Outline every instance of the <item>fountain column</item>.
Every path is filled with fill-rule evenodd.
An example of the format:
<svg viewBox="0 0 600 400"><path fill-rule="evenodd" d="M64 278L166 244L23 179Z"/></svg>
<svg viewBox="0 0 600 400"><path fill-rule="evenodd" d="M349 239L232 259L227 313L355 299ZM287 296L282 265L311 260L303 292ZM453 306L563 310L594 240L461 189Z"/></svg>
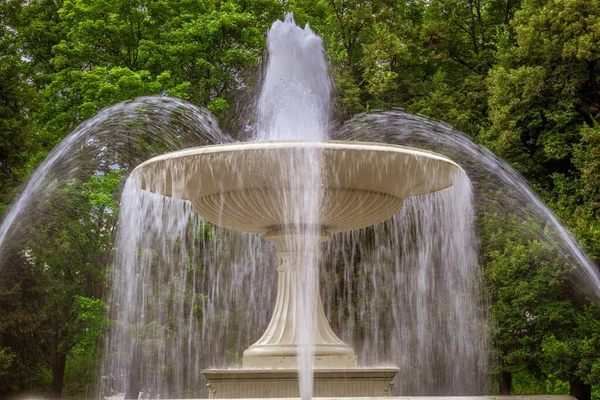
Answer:
<svg viewBox="0 0 600 400"><path fill-rule="evenodd" d="M318 253L300 251L298 244L306 240L313 240L317 242L322 242L331 239L331 234L321 230L313 233L309 232L292 233L279 229L268 232L264 237L276 244L277 252L278 289L276 303L270 323L262 337L254 344L244 352L243 363L243 368L268 368L291 369L298 368L297 350L301 345L298 341L298 326L306 322L298 320L297 310L299 298L298 290L303 287L302 281L305 274L302 268L311 268L315 285L315 302L316 324L314 342L314 356L315 368L353 368L357 366L357 358L352 348L347 345L337 337L331 328L326 318L318 288ZM311 257L313 262L307 262Z"/></svg>

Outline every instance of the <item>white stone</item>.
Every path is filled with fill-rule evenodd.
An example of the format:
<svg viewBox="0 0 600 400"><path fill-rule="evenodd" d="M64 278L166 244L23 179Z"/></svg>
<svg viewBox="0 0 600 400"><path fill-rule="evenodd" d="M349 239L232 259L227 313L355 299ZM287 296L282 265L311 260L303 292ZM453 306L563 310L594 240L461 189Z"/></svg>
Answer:
<svg viewBox="0 0 600 400"><path fill-rule="evenodd" d="M299 396L298 372L294 370L265 370L240 369L236 370L206 370L202 371L208 381L209 398L286 398ZM313 397L378 397L391 396L392 381L398 370L394 368L367 368L339 369L315 369L314 374L314 382Z"/></svg>

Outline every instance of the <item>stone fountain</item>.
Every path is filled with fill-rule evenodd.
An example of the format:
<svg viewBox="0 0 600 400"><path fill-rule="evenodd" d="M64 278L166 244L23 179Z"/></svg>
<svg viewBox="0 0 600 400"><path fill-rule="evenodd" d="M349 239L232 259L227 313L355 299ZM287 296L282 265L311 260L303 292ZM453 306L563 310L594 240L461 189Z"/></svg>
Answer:
<svg viewBox="0 0 600 400"><path fill-rule="evenodd" d="M158 156L143 163L136 170L141 188L154 193L190 201L195 211L208 221L222 227L244 232L259 233L277 246L278 291L273 315L264 335L243 353L243 369L204 370L211 398L265 398L298 396L298 325L304 323L297 316L299 291L303 285L294 284L303 278L303 256L293 244L297 235L307 234L319 242L328 240L333 233L364 228L384 221L400 211L406 198L438 191L451 186L462 172L458 165L446 157L414 148L374 143L352 142L281 142L238 143L194 148ZM316 297L316 323L314 341L314 397L370 397L391 395L391 383L398 368L359 368L354 350L337 337L328 323L318 291ZM300 159L310 152L318 155L320 162L319 181L320 191L318 211L300 224L290 225L286 216L286 197L302 198L302 185L291 187L289 174L285 167L286 160ZM317 276L317 268L313 265L311 273Z"/></svg>

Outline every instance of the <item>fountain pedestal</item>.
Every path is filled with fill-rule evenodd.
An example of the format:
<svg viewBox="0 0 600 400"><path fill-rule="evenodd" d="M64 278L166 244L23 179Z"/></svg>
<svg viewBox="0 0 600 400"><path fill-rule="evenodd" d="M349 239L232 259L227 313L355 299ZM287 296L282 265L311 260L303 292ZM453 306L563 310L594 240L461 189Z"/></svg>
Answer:
<svg viewBox="0 0 600 400"><path fill-rule="evenodd" d="M264 235L266 239L275 243L277 247L277 264L278 280L277 297L273 315L265 332L260 339L243 353L243 368L294 369L298 368L298 351L297 330L302 321L298 321L299 317L296 313L302 285L299 284L307 272L311 274L314 282L318 282L318 270L316 266L317 254L308 254L301 252L294 244L305 237L306 233L301 234L297 240L294 233L286 233L278 228ZM325 315L317 283L316 287L315 312L316 320L313 352L315 368L353 368L357 366L357 358L352 349L338 338L330 327ZM325 232L315 232L313 240L319 242L330 239L331 235ZM314 262L305 265L307 257L312 257ZM302 271L303 268L310 268L310 271Z"/></svg>
<svg viewBox="0 0 600 400"><path fill-rule="evenodd" d="M253 398L298 397L298 351L304 345L297 342L297 329L308 322L297 319L298 303L304 279L308 278L317 282L318 270L305 271L304 261L314 258L308 265L317 265L316 246L301 247L302 240L324 241L333 233L363 228L384 221L400 211L406 197L434 192L451 186L462 171L458 165L441 155L401 146L352 142L267 142L263 143L240 143L189 149L153 158L136 168L141 188L149 191L191 201L195 211L211 223L238 231L259 233L276 244L278 251L278 292L274 314L264 335L244 352L242 369L201 371L207 379L211 398ZM391 395L391 381L399 370L395 368L358 368L354 351L334 334L326 319L317 289L312 303L316 317L316 333L312 347L314 355L314 397L375 397ZM318 212L303 216L303 221L292 221L293 230L283 228L290 225L288 205L285 200L311 192L299 176L295 176L294 185L290 184L290 173L284 168L290 162L316 153L320 162Z"/></svg>

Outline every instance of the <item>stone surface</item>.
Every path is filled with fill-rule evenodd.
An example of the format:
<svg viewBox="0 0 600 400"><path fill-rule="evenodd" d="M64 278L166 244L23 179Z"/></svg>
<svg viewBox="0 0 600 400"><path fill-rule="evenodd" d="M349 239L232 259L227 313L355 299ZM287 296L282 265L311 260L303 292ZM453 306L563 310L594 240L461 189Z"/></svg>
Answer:
<svg viewBox="0 0 600 400"><path fill-rule="evenodd" d="M295 248L288 248L287 244L294 242L289 233L281 233L269 235L265 238L275 243L277 247L277 263L278 283L276 303L271 320L262 337L243 353L243 368L277 368L294 369L298 367L297 348L297 327L299 322L295 312L299 296L297 292L302 286L295 284L302 276L302 258L308 254L298 254ZM353 368L357 366L357 358L352 349L338 338L330 327L325 315L320 296L317 289L315 338L314 349L314 368ZM317 241L327 240L330 235L315 233ZM318 283L318 271L315 266L312 272L314 276L314 281Z"/></svg>
<svg viewBox="0 0 600 400"><path fill-rule="evenodd" d="M191 201L195 210L207 220L220 226L240 231L266 234L270 229L281 225L285 218L284 192L289 191L289 175L283 167L291 160L305 156L307 152L317 152L322 161L321 184L323 191L318 220L302 222L322 227L329 233L358 229L384 221L399 212L406 197L434 192L451 186L462 169L448 158L434 153L407 147L386 144L355 142L287 142L237 143L202 147L170 153L153 158L138 166L134 173L140 176L140 184L143 189L160 194Z"/></svg>
<svg viewBox="0 0 600 400"><path fill-rule="evenodd" d="M299 396L299 388L297 371L293 370L230 369L232 370L206 370L202 372L208 381L209 396L216 399L229 398L287 398ZM313 397L378 397L391 396L392 381L398 370L394 368L356 368L352 369L315 369Z"/></svg>

